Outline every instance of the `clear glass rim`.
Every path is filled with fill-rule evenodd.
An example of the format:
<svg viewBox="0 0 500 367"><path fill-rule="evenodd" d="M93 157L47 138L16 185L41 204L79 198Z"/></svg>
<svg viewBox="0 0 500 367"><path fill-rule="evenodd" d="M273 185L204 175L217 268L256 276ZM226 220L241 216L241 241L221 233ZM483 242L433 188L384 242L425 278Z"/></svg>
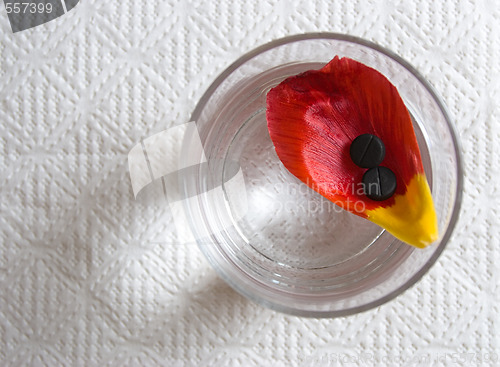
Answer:
<svg viewBox="0 0 500 367"><path fill-rule="evenodd" d="M271 49L290 43L309 40L333 40L344 41L370 48L383 54L397 62L410 72L425 88L437 104L446 122L455 149L456 159L456 170L457 174L455 198L449 224L443 237L437 248L424 266L402 285L388 294L378 299L359 306L333 311L320 311L300 310L282 305L272 303L249 292L217 269L215 269L222 277L228 283L236 290L253 301L277 311L293 315L305 317L326 318L341 317L356 314L379 306L395 298L418 282L433 265L446 247L458 220L463 194L463 163L461 147L455 127L451 121L450 115L444 103L432 86L411 64L393 52L373 42L354 36L339 33L323 32L315 32L289 36L277 39L262 45L248 52L227 67L209 86L198 102L191 116L189 121L197 121L204 107L215 91L231 73L252 58ZM202 246L198 246L210 262L214 265Z"/></svg>

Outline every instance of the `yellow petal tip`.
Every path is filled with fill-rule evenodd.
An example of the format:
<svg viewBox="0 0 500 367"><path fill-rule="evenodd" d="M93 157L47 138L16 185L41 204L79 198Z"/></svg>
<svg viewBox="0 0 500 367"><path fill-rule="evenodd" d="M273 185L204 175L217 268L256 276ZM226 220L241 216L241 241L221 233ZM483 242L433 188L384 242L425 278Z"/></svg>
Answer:
<svg viewBox="0 0 500 367"><path fill-rule="evenodd" d="M409 183L405 194L399 195L395 195L394 205L387 207L382 207L372 210L366 212L368 219L382 227L399 239L413 246L420 248L424 248L436 241L439 237L437 219L430 189L424 174L416 174Z"/></svg>

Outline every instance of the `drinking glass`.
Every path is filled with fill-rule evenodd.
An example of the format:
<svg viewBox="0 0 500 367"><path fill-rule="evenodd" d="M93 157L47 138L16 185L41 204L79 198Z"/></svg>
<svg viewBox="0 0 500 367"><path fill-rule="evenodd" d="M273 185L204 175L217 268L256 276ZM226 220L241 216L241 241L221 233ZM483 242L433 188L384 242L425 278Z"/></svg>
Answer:
<svg viewBox="0 0 500 367"><path fill-rule="evenodd" d="M278 311L309 317L334 317L352 314L375 307L397 296L420 279L432 265L445 248L457 219L461 200L463 176L458 139L446 108L429 83L408 63L390 51L368 41L350 36L330 33L313 33L283 38L257 48L243 56L227 68L210 86L195 108L191 120L196 122L197 131L184 137L181 160L207 162L179 176L183 195L193 199L184 201L184 208L192 231L202 251L217 272L235 289L250 299ZM417 249L402 242L370 221L344 211L309 188L288 172L277 156L268 132L266 118L266 93L287 77L312 69L319 69L336 55L354 59L381 72L396 86L411 115L438 217L439 239L425 249ZM198 148L200 138L203 148Z"/></svg>

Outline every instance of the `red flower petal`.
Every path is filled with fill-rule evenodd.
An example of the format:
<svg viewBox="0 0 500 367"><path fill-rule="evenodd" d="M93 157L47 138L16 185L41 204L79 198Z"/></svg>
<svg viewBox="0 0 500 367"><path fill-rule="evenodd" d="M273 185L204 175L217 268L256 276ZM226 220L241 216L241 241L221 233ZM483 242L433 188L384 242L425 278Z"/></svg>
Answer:
<svg viewBox="0 0 500 367"><path fill-rule="evenodd" d="M341 203L344 208L361 216L365 214L352 206L356 201L364 201L367 210L393 205L394 197L381 202L372 201L363 194L360 184L365 170L355 165L350 158L349 150L351 142L359 135L369 133L380 137L386 146L386 154L382 165L391 169L395 173L397 181L396 195L404 194L411 179L418 173L424 174L420 154L409 113L395 87L378 71L351 59L336 57L320 70L313 70L288 78L268 93L266 113L270 135L280 159L288 170L306 184L333 202Z"/></svg>

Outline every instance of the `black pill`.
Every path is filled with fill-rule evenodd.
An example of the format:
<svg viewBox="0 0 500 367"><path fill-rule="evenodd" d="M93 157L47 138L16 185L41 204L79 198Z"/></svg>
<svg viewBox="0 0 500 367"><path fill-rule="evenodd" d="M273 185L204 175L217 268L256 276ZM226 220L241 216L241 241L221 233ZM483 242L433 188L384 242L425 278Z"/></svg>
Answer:
<svg viewBox="0 0 500 367"><path fill-rule="evenodd" d="M396 177L392 170L386 167L379 166L379 167L372 168L366 171L362 179L365 195L371 199L377 201L382 201L387 199L391 197L394 193L396 189Z"/></svg>
<svg viewBox="0 0 500 367"><path fill-rule="evenodd" d="M350 149L350 156L354 163L360 167L365 168L372 168L381 164L385 156L385 146L381 139L374 135L370 134L364 134L355 138L351 144Z"/></svg>

